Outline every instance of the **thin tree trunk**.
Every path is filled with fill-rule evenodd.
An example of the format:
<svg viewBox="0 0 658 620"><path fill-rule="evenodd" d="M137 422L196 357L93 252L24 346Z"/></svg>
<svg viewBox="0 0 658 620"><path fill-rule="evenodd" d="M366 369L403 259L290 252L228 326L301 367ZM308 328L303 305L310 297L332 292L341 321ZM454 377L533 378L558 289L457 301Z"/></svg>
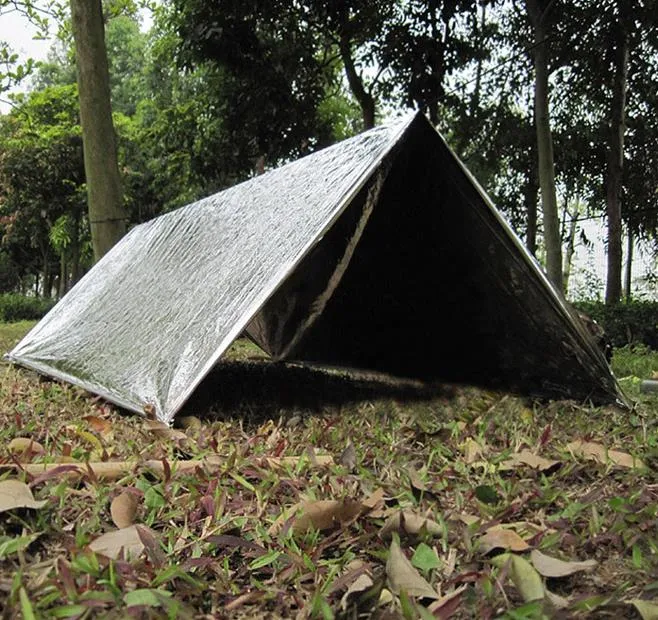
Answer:
<svg viewBox="0 0 658 620"><path fill-rule="evenodd" d="M548 277L558 291L562 292L562 257L557 200L556 196L553 148L549 114L548 72L548 49L546 41L546 13L550 8L543 10L538 0L526 0L527 11L535 32L534 64L535 68L535 116L537 139L538 163L538 172L542 203L544 238L546 254L546 269Z"/></svg>
<svg viewBox="0 0 658 620"><path fill-rule="evenodd" d="M537 246L537 185L535 175L530 172L528 180L525 186L524 199L527 215L526 244L527 248L533 256L536 254Z"/></svg>
<svg viewBox="0 0 658 620"><path fill-rule="evenodd" d="M351 43L348 35L344 33L340 36L339 49L341 57L350 89L353 95L361 107L364 129L369 129L375 127L375 102L373 97L365 88L362 78L358 73L352 56Z"/></svg>
<svg viewBox="0 0 658 620"><path fill-rule="evenodd" d="M66 294L67 290L67 279L68 269L67 262L65 256L65 252L62 252L60 259L60 273L58 287L58 298L60 299Z"/></svg>
<svg viewBox="0 0 658 620"><path fill-rule="evenodd" d="M633 257L634 237L632 229L628 226L627 243L627 252L625 280L625 287L624 296L627 303L632 300L632 265Z"/></svg>
<svg viewBox="0 0 658 620"><path fill-rule="evenodd" d="M73 33L75 42L81 122L90 225L95 260L99 260L125 233L127 216L123 204L117 160L116 142L111 112L109 78L101 0L70 0Z"/></svg>
<svg viewBox="0 0 658 620"><path fill-rule="evenodd" d="M629 48L628 36L621 13L624 0L618 0L617 5L620 12L618 23L613 26L615 33L613 90L612 95L610 117L610 130L606 184L606 208L608 224L608 243L607 272L605 301L609 306L620 302L622 287L622 234L621 211L621 186L622 182L626 100Z"/></svg>
<svg viewBox="0 0 658 620"><path fill-rule="evenodd" d="M51 282L50 273L50 268L49 261L47 255L43 257L43 267L42 265L43 273L43 298L51 298L51 292L49 286Z"/></svg>
<svg viewBox="0 0 658 620"><path fill-rule="evenodd" d="M579 205L579 198L577 195L574 210L569 214L570 216L569 228L566 232L566 245L563 268L563 290L565 294L567 293L571 270L573 256L575 252L575 238L578 227Z"/></svg>

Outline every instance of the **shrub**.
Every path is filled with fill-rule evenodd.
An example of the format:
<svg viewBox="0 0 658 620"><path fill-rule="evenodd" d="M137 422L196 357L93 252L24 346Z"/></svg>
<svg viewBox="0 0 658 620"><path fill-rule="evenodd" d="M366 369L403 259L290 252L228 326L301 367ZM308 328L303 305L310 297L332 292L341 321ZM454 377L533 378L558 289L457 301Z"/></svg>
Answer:
<svg viewBox="0 0 658 620"><path fill-rule="evenodd" d="M55 302L53 300L26 296L15 293L0 294L0 321L5 322L13 322L23 320L34 320L42 318L53 306Z"/></svg>
<svg viewBox="0 0 658 620"><path fill-rule="evenodd" d="M658 302L635 301L628 303L621 303L610 307L601 302L577 302L573 305L578 309L586 313L600 324L615 347L641 344L658 351Z"/></svg>
<svg viewBox="0 0 658 620"><path fill-rule="evenodd" d="M612 367L616 376L620 377L630 377L651 378L654 372L658 371L658 351L651 351L644 345L639 344L633 347L627 346L615 350L612 362Z"/></svg>

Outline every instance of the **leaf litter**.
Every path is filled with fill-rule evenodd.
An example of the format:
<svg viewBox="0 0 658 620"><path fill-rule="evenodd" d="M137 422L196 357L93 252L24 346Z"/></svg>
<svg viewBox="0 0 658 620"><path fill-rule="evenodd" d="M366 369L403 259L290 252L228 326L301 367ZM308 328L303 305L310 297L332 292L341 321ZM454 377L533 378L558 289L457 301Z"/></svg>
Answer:
<svg viewBox="0 0 658 620"><path fill-rule="evenodd" d="M440 618L551 617L656 617L658 560L658 475L651 465L658 438L656 402L646 399L631 413L570 403L533 404L512 397L471 389L418 394L409 388L366 377L246 361L225 364L223 382L242 390L234 399L192 403L175 429L122 413L77 389L38 379L30 373L6 367L0 380L0 425L5 451L0 457L0 587L15 608L33 611L35 617L71 617L85 613L134 615L145 610L159 617L343 617ZM293 377L300 403L282 406L262 389L273 395ZM232 353L242 361L254 351L240 341Z"/></svg>

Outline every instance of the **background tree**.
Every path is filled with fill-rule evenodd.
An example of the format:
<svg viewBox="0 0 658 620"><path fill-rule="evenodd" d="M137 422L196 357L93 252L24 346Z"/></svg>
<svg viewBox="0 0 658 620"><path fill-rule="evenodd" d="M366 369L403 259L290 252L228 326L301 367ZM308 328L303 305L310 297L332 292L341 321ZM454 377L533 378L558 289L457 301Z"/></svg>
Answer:
<svg viewBox="0 0 658 620"><path fill-rule="evenodd" d="M555 179L553 144L550 123L549 90L549 36L554 0L526 0L526 12L534 32L534 39L532 47L535 75L534 109L537 140L538 172L541 196L547 276L558 291L562 291L563 283L561 242Z"/></svg>
<svg viewBox="0 0 658 620"><path fill-rule="evenodd" d="M89 264L90 257L84 195L84 173L81 135L78 119L77 90L75 85L52 86L31 94L23 100L18 100L16 109L11 115L0 118L2 131L5 138L0 145L0 204L2 240L2 251L14 265L21 282L30 282L35 291L48 297L55 291L61 295L80 276L82 267Z"/></svg>
<svg viewBox="0 0 658 620"><path fill-rule="evenodd" d="M71 0L71 22L75 42L81 122L84 148L84 155L90 226L95 260L99 260L126 232L126 213L123 205L117 160L115 136L111 111L109 79L101 0Z"/></svg>

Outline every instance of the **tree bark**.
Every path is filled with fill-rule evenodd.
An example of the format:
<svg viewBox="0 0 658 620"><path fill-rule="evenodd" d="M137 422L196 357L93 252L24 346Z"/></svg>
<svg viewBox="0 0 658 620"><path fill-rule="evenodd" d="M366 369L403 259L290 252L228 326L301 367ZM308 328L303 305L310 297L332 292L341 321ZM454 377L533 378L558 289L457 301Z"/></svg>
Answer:
<svg viewBox="0 0 658 620"><path fill-rule="evenodd" d="M362 78L358 73L352 55L351 45L349 37L346 33L340 35L339 48L341 57L350 89L353 95L361 107L364 129L369 129L375 127L375 101L371 94L365 88Z"/></svg>
<svg viewBox="0 0 658 620"><path fill-rule="evenodd" d="M610 128L606 182L606 209L608 224L607 236L608 246L605 301L608 306L620 302L622 288L622 233L621 210L621 187L622 181L626 99L629 47L628 35L621 12L623 0L618 0L619 21L614 26L614 69L609 130Z"/></svg>
<svg viewBox="0 0 658 620"><path fill-rule="evenodd" d="M562 292L562 257L558 210L556 194L552 137L550 127L548 81L548 47L546 41L546 16L550 8L550 3L545 10L538 0L526 0L527 13L535 32L534 62L535 72L535 118L537 138L538 164L538 172L541 195L545 249L546 253L546 270L549 279L557 290Z"/></svg>
<svg viewBox="0 0 658 620"><path fill-rule="evenodd" d="M625 287L624 296L627 303L632 300L632 264L633 258L634 238L632 229L628 226L627 243L626 271L625 276Z"/></svg>
<svg viewBox="0 0 658 620"><path fill-rule="evenodd" d="M527 215L526 242L526 247L533 256L536 254L537 246L537 185L535 175L529 172L529 177L524 189L524 199Z"/></svg>
<svg viewBox="0 0 658 620"><path fill-rule="evenodd" d="M98 260L125 234L127 215L123 205L117 159L116 139L112 119L107 55L104 38L104 29L101 0L70 0L73 33L75 42L77 74L88 203L94 259Z"/></svg>
<svg viewBox="0 0 658 620"><path fill-rule="evenodd" d="M568 288L571 271L573 256L575 252L575 243L576 233L578 229L579 203L579 198L577 195L574 211L569 214L570 217L569 228L566 232L566 242L567 242L563 264L563 290L566 296Z"/></svg>

